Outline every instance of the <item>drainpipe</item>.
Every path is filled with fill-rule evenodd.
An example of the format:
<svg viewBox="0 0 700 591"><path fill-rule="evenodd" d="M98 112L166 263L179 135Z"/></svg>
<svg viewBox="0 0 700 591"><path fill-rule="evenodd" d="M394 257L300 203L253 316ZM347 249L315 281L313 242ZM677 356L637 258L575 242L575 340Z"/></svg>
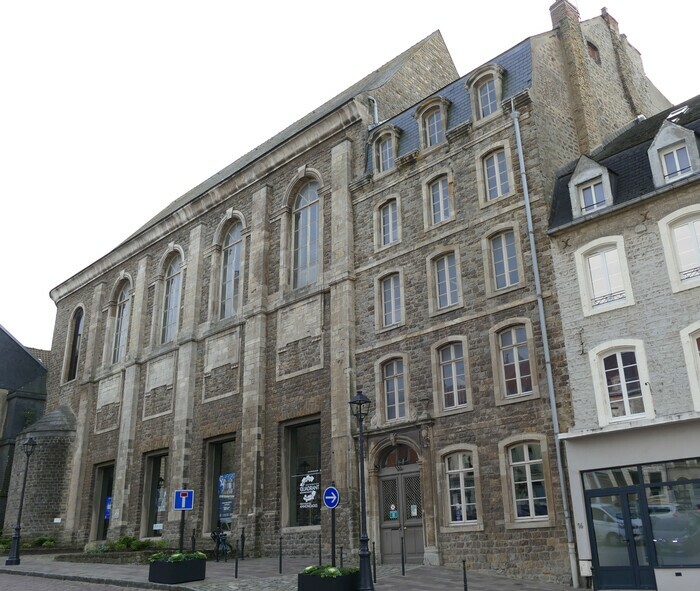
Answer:
<svg viewBox="0 0 700 591"><path fill-rule="evenodd" d="M559 437L559 426L553 382L551 363L544 309L533 227L530 201L529 196L519 122L519 113L515 110L514 99L511 97L511 116L514 126L527 221L527 225L535 285L539 319L542 335L550 407L552 415L557 466L563 505L568 550L573 586L575 588L579 588L578 566L568 497L565 482L565 476L562 463L561 444Z"/></svg>
<svg viewBox="0 0 700 591"><path fill-rule="evenodd" d="M368 96L368 100L372 103L373 107L373 125L377 125L379 123L378 110L378 105L376 99L372 96Z"/></svg>

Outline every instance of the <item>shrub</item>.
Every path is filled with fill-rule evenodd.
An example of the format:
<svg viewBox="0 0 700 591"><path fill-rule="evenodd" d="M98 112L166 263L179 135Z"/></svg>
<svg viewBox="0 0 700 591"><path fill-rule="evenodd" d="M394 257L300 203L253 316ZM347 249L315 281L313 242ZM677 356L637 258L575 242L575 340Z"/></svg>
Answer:
<svg viewBox="0 0 700 591"><path fill-rule="evenodd" d="M105 544L99 544L86 550L87 555L88 554L97 554L106 553L110 551L109 547Z"/></svg>
<svg viewBox="0 0 700 591"><path fill-rule="evenodd" d="M172 552L168 551L160 552L154 554L149 557L149 562L181 562L191 560L206 560L207 558L206 554L197 551L195 552L182 552L176 551Z"/></svg>
<svg viewBox="0 0 700 591"><path fill-rule="evenodd" d="M302 572L308 575L318 576L322 578L333 578L354 573L359 572L359 568L355 567L334 567L330 565L313 565L305 568Z"/></svg>

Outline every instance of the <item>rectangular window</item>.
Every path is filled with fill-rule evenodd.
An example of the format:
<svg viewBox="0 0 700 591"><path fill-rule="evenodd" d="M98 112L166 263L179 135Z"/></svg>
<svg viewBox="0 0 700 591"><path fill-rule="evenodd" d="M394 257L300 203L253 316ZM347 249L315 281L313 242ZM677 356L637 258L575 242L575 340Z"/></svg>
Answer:
<svg viewBox="0 0 700 591"><path fill-rule="evenodd" d="M454 252L434 260L435 273L437 302L438 309L442 309L457 304L459 300L458 295L457 272Z"/></svg>
<svg viewBox="0 0 700 591"><path fill-rule="evenodd" d="M381 220L381 242L382 246L386 246L397 241L398 239L398 212L397 201L394 199L385 204L380 210Z"/></svg>
<svg viewBox="0 0 700 591"><path fill-rule="evenodd" d="M405 417L406 409L404 391L404 378L403 361L400 359L395 359L386 363L383 367L383 382L386 411L386 420L389 421Z"/></svg>
<svg viewBox="0 0 700 591"><path fill-rule="evenodd" d="M519 279L517 255L514 235L514 231L507 231L491 239L491 243L492 259L495 283L497 289L501 289L515 285L519 283Z"/></svg>
<svg viewBox="0 0 700 591"><path fill-rule="evenodd" d="M168 507L168 492L167 487L169 475L168 470L168 455L162 455L146 456L145 495L146 512L145 537L158 537L163 535L163 527L167 520Z"/></svg>
<svg viewBox="0 0 700 591"><path fill-rule="evenodd" d="M679 272L681 282L696 280L700 277L700 218L685 221L673 227L672 232L675 245Z"/></svg>
<svg viewBox="0 0 700 591"><path fill-rule="evenodd" d="M506 160L505 151L501 149L485 157L483 162L487 186L488 199L491 200L495 199L510 192Z"/></svg>
<svg viewBox="0 0 700 591"><path fill-rule="evenodd" d="M509 448L509 460L511 475L514 504L516 511L516 521L541 519L548 516L548 507L545 484L543 459L540 445L536 443L527 443Z"/></svg>
<svg viewBox="0 0 700 591"><path fill-rule="evenodd" d="M607 356L603 359L604 375L609 405L612 419L621 418L645 414L645 409L635 351L621 351Z"/></svg>
<svg viewBox="0 0 700 591"><path fill-rule="evenodd" d="M523 395L533 391L526 327L521 325L512 327L500 332L498 336L501 359L501 368L506 397Z"/></svg>
<svg viewBox="0 0 700 591"><path fill-rule="evenodd" d="M598 306L625 299L625 290L617 247L613 247L587 256L591 294L592 307Z"/></svg>
<svg viewBox="0 0 700 591"><path fill-rule="evenodd" d="M667 181L671 181L691 173L692 171L690 163L688 151L685 145L680 145L661 152L664 175Z"/></svg>
<svg viewBox="0 0 700 591"><path fill-rule="evenodd" d="M381 283L382 289L383 326L386 327L401 323L401 292L400 277L398 273L383 279Z"/></svg>
<svg viewBox="0 0 700 591"><path fill-rule="evenodd" d="M435 224L442 222L450 218L451 214L448 190L448 181L447 176L443 176L430 185L431 206L432 218L432 223Z"/></svg>
<svg viewBox="0 0 700 591"><path fill-rule="evenodd" d="M236 443L234 438L229 440L210 443L208 444L209 480L208 484L210 507L210 529L220 528L230 530L234 514L236 510L236 487L237 487L235 466L236 452Z"/></svg>
<svg viewBox="0 0 700 591"><path fill-rule="evenodd" d="M319 525L321 521L321 433L320 422L315 422L287 428L289 488L288 502L289 514L289 526L302 526Z"/></svg>
<svg viewBox="0 0 700 591"><path fill-rule="evenodd" d="M446 409L467 405L467 395L464 363L463 348L461 343L453 343L442 347L439 351L439 361L441 377L441 382L443 402L445 410Z"/></svg>
<svg viewBox="0 0 700 591"><path fill-rule="evenodd" d="M384 172L394 167L394 156L393 141L392 137L388 137L385 139L379 141L378 148L378 154L379 172Z"/></svg>
<svg viewBox="0 0 700 591"><path fill-rule="evenodd" d="M454 524L477 521L476 483L474 466L472 462L472 454L468 452L459 452L446 457L446 471L449 494L450 516L450 522Z"/></svg>
<svg viewBox="0 0 700 591"><path fill-rule="evenodd" d="M584 214L597 210L605 206L605 194L602 181L599 179L584 185L579 188L579 192L581 200L581 212Z"/></svg>
<svg viewBox="0 0 700 591"><path fill-rule="evenodd" d="M496 111L497 107L496 100L496 93L494 79L489 79L478 88L481 114L482 118L487 116Z"/></svg>
<svg viewBox="0 0 700 591"><path fill-rule="evenodd" d="M440 109L438 108L429 112L425 117L426 139L426 145L429 147L440 143L443 139L443 130L442 115Z"/></svg>

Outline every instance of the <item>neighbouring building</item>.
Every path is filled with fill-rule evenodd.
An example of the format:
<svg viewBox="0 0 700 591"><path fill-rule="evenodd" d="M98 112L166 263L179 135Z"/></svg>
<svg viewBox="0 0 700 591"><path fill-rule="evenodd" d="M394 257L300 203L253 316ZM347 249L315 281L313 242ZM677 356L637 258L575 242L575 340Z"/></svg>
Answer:
<svg viewBox="0 0 700 591"><path fill-rule="evenodd" d="M18 435L21 431L42 417L46 400L46 376L50 352L23 347L4 327L0 326L0 523L5 522L5 512L13 464L14 453ZM9 512L8 521L14 523L17 513Z"/></svg>
<svg viewBox="0 0 700 591"><path fill-rule="evenodd" d="M695 589L700 587L700 166L698 136L700 130L700 96L646 119L640 117L606 142L573 162L557 176L549 230L553 243L553 261L566 348L574 422L560 435L565 443L579 554L584 571L594 576L596 589Z"/></svg>
<svg viewBox="0 0 700 591"><path fill-rule="evenodd" d="M669 105L644 74L641 60L608 13L582 22L571 3L559 0L551 8L554 29L528 38L460 78L439 33L435 33L172 203L115 249L50 292L58 308L54 342L56 372L49 378L49 420L63 424L61 451L66 461L52 463L61 495L45 529L62 539L82 542L127 534L175 539L179 517L172 507L173 490L194 488L197 502L188 524L203 542L218 523L246 533L246 548L260 554L275 554L281 537L285 553L316 555L320 535L325 556L330 550L330 518L319 497L331 482L339 489L338 538L349 553L357 550L359 493L355 425L348 402L360 386L374 403L368 419L366 465L369 534L380 562L400 561L402 531L408 560L453 565L465 559L469 568L555 581L578 580L573 528L566 510L565 478L557 433L572 426L562 333L546 230L555 171L640 114L652 115ZM82 325L79 347L75 346L76 322ZM77 367L68 361L77 347Z"/></svg>

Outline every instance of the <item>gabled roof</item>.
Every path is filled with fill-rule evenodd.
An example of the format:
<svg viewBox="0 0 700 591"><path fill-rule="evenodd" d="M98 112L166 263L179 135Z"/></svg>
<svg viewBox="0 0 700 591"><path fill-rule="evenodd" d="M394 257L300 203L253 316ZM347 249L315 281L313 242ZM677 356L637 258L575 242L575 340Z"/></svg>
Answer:
<svg viewBox="0 0 700 591"><path fill-rule="evenodd" d="M607 169L617 177L613 193L613 207L652 193L656 190L647 151L669 114L685 105L689 109L672 120L678 125L694 131L697 142L700 132L700 94L648 119L632 123L615 134L608 141L587 156ZM570 196L568 186L578 160L574 160L558 172L553 194L549 228L553 231L573 221ZM606 210L600 210L595 214L603 216Z"/></svg>
<svg viewBox="0 0 700 591"><path fill-rule="evenodd" d="M0 388L11 391L25 390L30 389L34 391L45 387L44 381L47 371L47 367L18 342L5 328L0 325Z"/></svg>

